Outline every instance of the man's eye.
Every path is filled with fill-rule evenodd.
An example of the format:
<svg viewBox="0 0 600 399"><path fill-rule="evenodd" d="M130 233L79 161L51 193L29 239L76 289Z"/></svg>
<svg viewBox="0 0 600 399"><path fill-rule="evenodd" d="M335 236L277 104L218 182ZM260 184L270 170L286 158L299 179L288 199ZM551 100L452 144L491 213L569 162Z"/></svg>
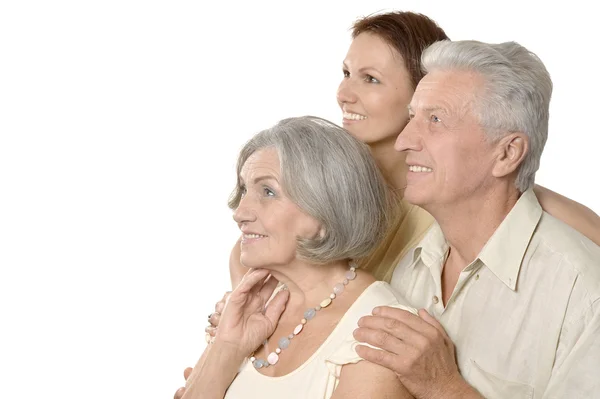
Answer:
<svg viewBox="0 0 600 399"><path fill-rule="evenodd" d="M438 123L442 121L435 115L431 115L430 120L431 122Z"/></svg>

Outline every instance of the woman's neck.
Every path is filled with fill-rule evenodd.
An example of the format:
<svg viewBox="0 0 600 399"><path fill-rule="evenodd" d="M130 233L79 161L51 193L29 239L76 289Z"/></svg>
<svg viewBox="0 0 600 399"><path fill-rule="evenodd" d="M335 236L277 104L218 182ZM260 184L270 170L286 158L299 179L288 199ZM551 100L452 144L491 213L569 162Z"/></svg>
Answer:
<svg viewBox="0 0 600 399"><path fill-rule="evenodd" d="M350 268L349 262L345 261L340 261L325 265L316 265L301 261L296 261L282 269L273 270L271 273L278 281L286 286L290 293L290 297L286 306L286 313L295 314L301 313L305 310L318 304L329 296L333 291L333 287L344 280L344 275Z"/></svg>
<svg viewBox="0 0 600 399"><path fill-rule="evenodd" d="M387 140L375 143L369 144L372 155L383 176L387 182L397 193L399 190L401 195L406 185L407 166L405 161L406 157L405 153L394 150L395 136Z"/></svg>

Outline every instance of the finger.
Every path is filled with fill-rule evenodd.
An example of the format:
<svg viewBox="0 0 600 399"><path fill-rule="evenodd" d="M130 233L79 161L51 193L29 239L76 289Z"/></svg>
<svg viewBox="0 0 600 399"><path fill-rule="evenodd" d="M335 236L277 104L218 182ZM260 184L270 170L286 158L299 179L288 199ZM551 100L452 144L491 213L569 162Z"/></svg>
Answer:
<svg viewBox="0 0 600 399"><path fill-rule="evenodd" d="M431 339L436 337L438 333L435 327L410 311L396 307L382 306L384 307L377 307L373 310L373 314L378 316L397 320L402 322L418 333Z"/></svg>
<svg viewBox="0 0 600 399"><path fill-rule="evenodd" d="M267 274L261 281L260 281L256 284L254 286L249 293L253 296L258 296L262 301L261 291L267 283L268 283L272 276L268 273ZM267 302L263 301L263 304Z"/></svg>
<svg viewBox="0 0 600 399"><path fill-rule="evenodd" d="M424 309L420 309L418 313L421 318L422 319L437 329L444 337L449 338L445 330L441 324L432 316Z"/></svg>
<svg viewBox="0 0 600 399"><path fill-rule="evenodd" d="M406 352L410 347L405 342L393 335L381 329L373 329L365 327L360 327L354 331L353 334L354 338L360 342L369 344L375 347L383 349L394 354L401 354Z"/></svg>
<svg viewBox="0 0 600 399"><path fill-rule="evenodd" d="M205 329L205 333L209 334L211 337L215 337L216 335L217 328L211 326L207 326Z"/></svg>
<svg viewBox="0 0 600 399"><path fill-rule="evenodd" d="M259 292L261 299L262 300L265 305L271 297L274 291L279 283L280 282L271 275L269 277Z"/></svg>
<svg viewBox="0 0 600 399"><path fill-rule="evenodd" d="M185 392L185 388L183 387L181 387L175 392L174 399L181 399L183 396Z"/></svg>
<svg viewBox="0 0 600 399"><path fill-rule="evenodd" d="M269 271L265 269L252 269L246 274L236 289L232 293L232 297L235 294L240 294L245 295L250 293L254 290L261 290L264 280L268 275Z"/></svg>
<svg viewBox="0 0 600 399"><path fill-rule="evenodd" d="M376 316L364 316L359 319L358 324L360 330L359 335L363 333L367 334L365 338L372 340L377 339L377 342L363 341L380 348L385 349L394 353L400 354L399 350L404 350L403 346L399 348L397 340L402 342L406 345L414 346L417 344L423 344L425 339L420 333L414 330L402 321L395 319ZM360 329L366 329L370 331L375 331L380 332L377 334L371 334ZM397 339L392 341L391 337Z"/></svg>
<svg viewBox="0 0 600 399"><path fill-rule="evenodd" d="M187 367L184 371L184 378L187 382L187 380L191 374L193 370L193 368L191 367Z"/></svg>
<svg viewBox="0 0 600 399"><path fill-rule="evenodd" d="M221 300L215 304L215 312L220 313L222 313L226 304L227 301L231 293L231 291L227 291Z"/></svg>
<svg viewBox="0 0 600 399"><path fill-rule="evenodd" d="M214 327L218 327L220 321L221 315L220 313L215 312L210 315L208 319L209 323Z"/></svg>
<svg viewBox="0 0 600 399"><path fill-rule="evenodd" d="M289 290L280 290L270 302L267 307L265 311L265 315L272 324L272 326L276 326L285 308L287 302L289 298Z"/></svg>
<svg viewBox="0 0 600 399"><path fill-rule="evenodd" d="M379 365L391 370L400 375L404 374L404 362L401 356L388 352L384 350L376 349L367 346L361 345L357 345L355 350L358 355L365 360Z"/></svg>

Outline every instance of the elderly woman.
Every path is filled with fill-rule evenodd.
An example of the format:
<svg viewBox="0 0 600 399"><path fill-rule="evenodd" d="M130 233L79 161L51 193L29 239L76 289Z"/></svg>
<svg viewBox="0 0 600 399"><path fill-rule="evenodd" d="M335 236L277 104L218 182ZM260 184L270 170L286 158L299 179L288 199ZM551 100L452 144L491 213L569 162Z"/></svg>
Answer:
<svg viewBox="0 0 600 399"><path fill-rule="evenodd" d="M370 253L384 232L389 204L386 185L366 146L341 128L325 120L313 117L289 118L253 137L239 154L237 185L229 203L242 234L240 262L250 269L232 294L221 316L219 331L213 343L208 346L190 378L184 398L333 398L354 395L361 397L410 397L393 372L374 364L362 361L355 353L356 342L352 335L359 318L381 305L397 306L414 312L389 286L363 271L355 269L352 259L360 258Z"/></svg>

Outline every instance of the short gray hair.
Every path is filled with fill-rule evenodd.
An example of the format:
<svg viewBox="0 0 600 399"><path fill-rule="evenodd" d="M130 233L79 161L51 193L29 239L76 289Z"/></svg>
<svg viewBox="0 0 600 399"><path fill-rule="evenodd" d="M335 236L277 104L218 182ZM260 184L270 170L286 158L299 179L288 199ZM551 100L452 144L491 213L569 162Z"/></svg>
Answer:
<svg viewBox="0 0 600 399"><path fill-rule="evenodd" d="M355 138L342 128L326 120L311 116L283 119L272 127L260 132L247 142L240 152L237 163L237 185L230 197L229 208L238 208L242 195L241 169L249 157L257 151L273 147L278 153L281 171L281 184L287 196L307 214L313 217L321 223L325 232L325 236L308 239L298 239L298 257L319 264L346 259L357 259L368 255L375 247L386 231L390 197L386 184L366 145Z"/></svg>
<svg viewBox="0 0 600 399"><path fill-rule="evenodd" d="M529 150L520 166L515 185L521 193L533 186L548 133L549 107L553 86L549 73L539 58L524 47L515 42L491 44L474 41L442 41L433 44L424 51L422 61L425 72L454 69L472 71L480 74L486 81L484 92L477 105L475 111L483 128L492 140L500 139L507 132L522 132L529 137Z"/></svg>

